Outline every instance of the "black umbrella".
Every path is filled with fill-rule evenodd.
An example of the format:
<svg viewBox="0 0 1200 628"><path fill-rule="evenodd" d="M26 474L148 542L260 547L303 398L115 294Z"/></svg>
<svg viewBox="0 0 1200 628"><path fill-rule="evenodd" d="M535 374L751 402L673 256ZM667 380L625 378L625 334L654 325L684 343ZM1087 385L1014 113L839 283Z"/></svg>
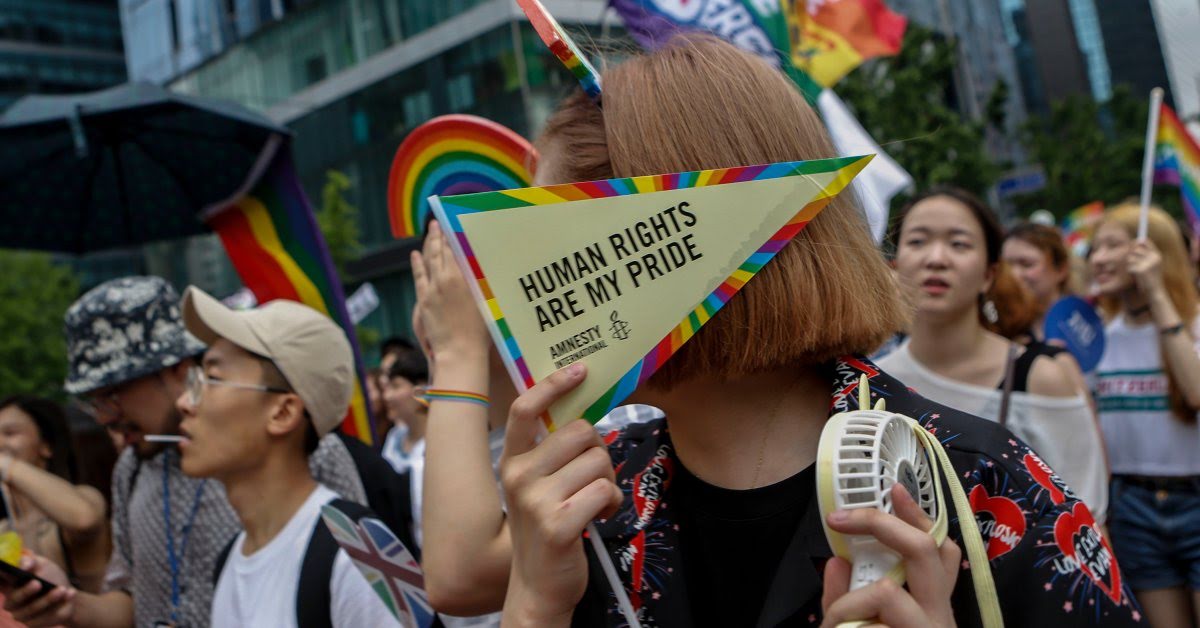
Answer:
<svg viewBox="0 0 1200 628"><path fill-rule="evenodd" d="M49 250L76 254L198 234L208 230L198 217L203 210L233 200L251 186L289 131L263 116L231 103L177 94L147 83L132 83L89 94L57 96L28 96L16 102L0 118L0 247Z"/></svg>

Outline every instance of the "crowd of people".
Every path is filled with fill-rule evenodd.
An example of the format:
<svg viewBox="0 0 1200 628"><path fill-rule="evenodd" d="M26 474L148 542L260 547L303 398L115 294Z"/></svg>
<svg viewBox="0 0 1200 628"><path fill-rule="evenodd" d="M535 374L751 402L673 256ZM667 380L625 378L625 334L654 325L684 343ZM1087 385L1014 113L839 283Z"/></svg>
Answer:
<svg viewBox="0 0 1200 628"><path fill-rule="evenodd" d="M1138 239L1139 206L1113 206L1096 224L1087 259L1076 261L1055 227L1021 223L1006 231L992 209L966 191L944 186L916 195L894 220L890 261L875 245L851 194L837 197L624 405L594 427L580 419L540 439L541 414L588 376L583 362L562 369L523 393L513 386L442 231L434 222L411 261L417 296L412 341L389 339L366 383L378 429L375 450L337 431L355 382L352 350L336 323L301 304L278 301L236 312L193 286L180 295L161 278L133 276L104 283L83 295L65 314L69 367L64 391L113 436L81 442L62 408L47 400L19 396L0 401L0 479L6 516L0 531L18 533L26 549L19 565L56 585L51 591L35 581L3 591L12 620L32 626L387 626L398 622L320 523L323 503L381 518L420 561L428 600L444 626L623 626L627 620L584 530L591 521L643 626L801 626L869 620L892 626L980 625L970 570L990 568L1006 624L1200 626L1200 328L1196 268L1180 225L1160 209L1150 209L1148 238ZM835 152L818 116L786 78L758 59L712 37L690 36L606 70L602 108L579 91L564 100L540 134L537 185L827 157ZM928 533L932 524L902 487L893 490L894 515L868 509L832 513L824 523L843 534L870 534L904 558L908 586L885 580L851 591L849 564L831 553L817 508L815 466L818 439L830 413L858 408L853 386L864 374L889 410L913 417L941 440L984 533L989 566L965 562L958 522L940 546ZM1071 293L1091 300L1104 318L1105 354L1089 372L1043 331L1048 309Z"/></svg>

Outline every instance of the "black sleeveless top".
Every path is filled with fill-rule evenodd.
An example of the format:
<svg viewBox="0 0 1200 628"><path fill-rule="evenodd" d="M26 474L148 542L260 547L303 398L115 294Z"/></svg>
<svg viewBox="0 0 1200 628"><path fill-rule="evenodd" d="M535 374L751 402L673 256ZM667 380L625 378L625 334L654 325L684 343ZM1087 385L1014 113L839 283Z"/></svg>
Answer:
<svg viewBox="0 0 1200 628"><path fill-rule="evenodd" d="M1067 351L1063 348L1047 344L1040 341L1033 341L1025 346L1025 350L1013 361L1012 376L1013 381L1012 392L1027 392L1028 378L1034 361L1039 357L1053 358ZM1003 377L996 389L1004 390L1005 382Z"/></svg>

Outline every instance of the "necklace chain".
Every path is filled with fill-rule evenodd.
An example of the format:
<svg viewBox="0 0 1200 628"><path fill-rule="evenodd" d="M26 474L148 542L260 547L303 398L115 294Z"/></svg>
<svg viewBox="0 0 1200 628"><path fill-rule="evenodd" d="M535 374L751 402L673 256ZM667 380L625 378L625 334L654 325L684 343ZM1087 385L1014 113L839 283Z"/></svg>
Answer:
<svg viewBox="0 0 1200 628"><path fill-rule="evenodd" d="M751 489L760 487L758 483L765 458L765 450L772 427L787 396L795 386L793 382L779 397L772 409L764 429L759 449L757 462L751 483Z"/></svg>

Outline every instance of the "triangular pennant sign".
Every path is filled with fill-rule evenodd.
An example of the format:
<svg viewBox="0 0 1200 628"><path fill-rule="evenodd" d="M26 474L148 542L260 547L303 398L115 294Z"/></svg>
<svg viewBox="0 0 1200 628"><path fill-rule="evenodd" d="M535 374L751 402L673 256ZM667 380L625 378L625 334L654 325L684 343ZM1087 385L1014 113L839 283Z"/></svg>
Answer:
<svg viewBox="0 0 1200 628"><path fill-rule="evenodd" d="M582 416L594 424L643 383L830 202L872 159L865 156L669 174L434 198L429 201L472 284L500 352L518 388L524 390L556 370L579 360L588 364L588 376L582 384L549 409L549 430Z"/></svg>

